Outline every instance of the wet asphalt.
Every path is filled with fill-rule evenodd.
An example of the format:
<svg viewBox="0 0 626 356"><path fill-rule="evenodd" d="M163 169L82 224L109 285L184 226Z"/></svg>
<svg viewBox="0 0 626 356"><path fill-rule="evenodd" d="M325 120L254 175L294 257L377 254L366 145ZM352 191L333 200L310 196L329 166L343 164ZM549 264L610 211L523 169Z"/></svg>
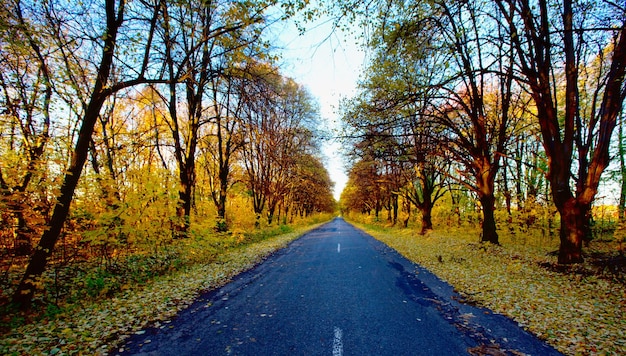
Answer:
<svg viewBox="0 0 626 356"><path fill-rule="evenodd" d="M489 310L465 304L451 287L423 268L407 260L391 249L340 218L336 219L306 234L253 269L240 275L224 287L204 294L168 324L157 328L149 328L141 335L133 335L116 355L357 355L521 355L560 355L557 351L522 329L514 322Z"/></svg>

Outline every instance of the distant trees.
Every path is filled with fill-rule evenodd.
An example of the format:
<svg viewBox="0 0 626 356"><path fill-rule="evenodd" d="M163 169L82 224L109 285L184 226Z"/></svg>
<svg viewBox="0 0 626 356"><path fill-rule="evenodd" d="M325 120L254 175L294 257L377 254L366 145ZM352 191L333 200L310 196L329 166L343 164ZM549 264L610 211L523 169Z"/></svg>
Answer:
<svg viewBox="0 0 626 356"><path fill-rule="evenodd" d="M266 160L266 156L251 157L244 155L257 140L271 140L267 150L275 175L261 177L258 187L272 187L263 213L268 213L268 224L275 221L274 215L301 214L332 210L331 183L318 159L313 137L318 108L305 90L277 72L262 36L272 2L228 1L207 2L166 0L131 2L120 0L80 3L13 0L0 4L0 157L0 188L2 261L8 269L27 264L19 285L10 288L13 302L28 309L36 292L42 288L42 276L48 264L66 263L80 256L97 255L109 268L115 258L142 249L155 253L175 239L189 236L193 221L204 220L208 214L219 232L228 231L227 197L248 205L244 164L259 164L253 159ZM269 132L255 124L254 118L264 116L275 124ZM308 200L303 195L302 182L310 183ZM260 67L271 68L271 75L259 75ZM20 264L9 261L20 257Z"/></svg>
<svg viewBox="0 0 626 356"><path fill-rule="evenodd" d="M309 153L305 153L297 156L298 162L290 180L290 190L284 213L287 218L288 207L291 207L292 213L298 216L308 216L318 212L324 212L335 211L335 200L332 193L332 188L334 184L331 180L328 172L323 165L319 158Z"/></svg>
<svg viewBox="0 0 626 356"><path fill-rule="evenodd" d="M242 155L246 173L245 180L253 200L254 211L258 222L263 211L267 211L267 220L270 225L273 221L277 210L287 211L289 203L288 199L292 190L298 183L294 181L298 164L303 163L301 157L310 156L315 150L311 123L313 123L317 109L308 93L295 82L277 75L275 68L251 63L249 85L246 86L246 93L242 115L245 127L247 142L243 147Z"/></svg>
<svg viewBox="0 0 626 356"><path fill-rule="evenodd" d="M368 8L377 7L379 17L368 19L374 30L369 44L376 53L362 87L359 103L369 103L372 109L359 116L347 115L346 122L363 134L374 124L384 136L402 137L407 135L397 128L410 125L417 116L422 128L437 144L437 149L425 150L428 156L444 157L458 165L457 172L439 171L476 194L482 211L482 241L498 242L494 210L497 201L496 184L500 176L505 177L502 186L509 211L512 197L509 182L515 187L518 208L536 199L545 173L550 184L552 200L561 216L559 263L574 263L582 260L581 249L583 240L589 233L590 210L600 182L600 177L610 161L609 146L617 118L621 111L625 95L626 15L622 6L609 2L601 3L541 0L534 2L500 0L495 2L373 2ZM362 11L356 2L340 8L353 8L353 15ZM409 106L417 107L412 116L405 111ZM526 202L522 194L534 197ZM524 193L522 183L528 184Z"/></svg>

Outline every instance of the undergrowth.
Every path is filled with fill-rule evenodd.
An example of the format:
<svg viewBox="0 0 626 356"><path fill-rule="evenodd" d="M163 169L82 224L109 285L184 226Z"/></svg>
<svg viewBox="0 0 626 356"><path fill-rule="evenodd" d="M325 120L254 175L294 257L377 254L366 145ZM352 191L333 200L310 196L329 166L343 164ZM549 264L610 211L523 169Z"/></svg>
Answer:
<svg viewBox="0 0 626 356"><path fill-rule="evenodd" d="M568 355L626 355L626 290L623 277L625 271L619 269L620 258L619 243L609 238L590 242L585 249L587 258L584 264L564 267L557 265L554 252L558 247L558 238L552 237L501 233L501 245L483 244L478 241L479 232L474 228L450 228L433 231L425 235L419 235L416 230L386 227L375 224L356 224L373 236L396 250L409 259L421 265L452 285L467 302L475 303L512 318L521 326ZM615 260L618 266L610 267Z"/></svg>
<svg viewBox="0 0 626 356"><path fill-rule="evenodd" d="M189 238L179 240L150 254L134 254L107 264L80 263L50 269L41 282L41 289L36 302L37 309L27 314L16 312L6 303L0 307L2 335L0 339L0 354L14 355L33 354L105 354L115 347L129 334L151 323L163 323L189 304L202 291L216 288L226 283L235 275L254 266L278 249L282 248L305 232L330 219L329 215L314 217L300 227L280 226L251 231L236 230L228 233L202 233L197 231ZM4 289L4 300L8 299L9 293Z"/></svg>

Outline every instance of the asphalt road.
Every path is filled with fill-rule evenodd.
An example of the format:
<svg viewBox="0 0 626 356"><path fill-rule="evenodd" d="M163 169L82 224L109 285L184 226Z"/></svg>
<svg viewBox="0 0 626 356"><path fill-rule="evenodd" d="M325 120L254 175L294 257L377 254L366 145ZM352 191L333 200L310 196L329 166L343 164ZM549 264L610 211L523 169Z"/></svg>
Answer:
<svg viewBox="0 0 626 356"><path fill-rule="evenodd" d="M521 329L509 319L486 310L463 304L450 286L442 282L429 272L405 259L391 249L339 218L305 235L252 270L243 274L222 288L205 294L165 327L147 329L143 335L134 335L123 348L122 355L334 355L456 355L477 354L500 355L560 355L556 351Z"/></svg>

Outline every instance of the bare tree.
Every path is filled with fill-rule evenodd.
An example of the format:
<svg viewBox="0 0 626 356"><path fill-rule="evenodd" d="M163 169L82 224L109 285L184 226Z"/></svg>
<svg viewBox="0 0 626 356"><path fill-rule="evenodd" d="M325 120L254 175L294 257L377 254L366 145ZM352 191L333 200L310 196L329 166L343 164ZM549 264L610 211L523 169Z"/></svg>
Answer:
<svg viewBox="0 0 626 356"><path fill-rule="evenodd" d="M254 76L247 86L246 107L243 114L246 124L246 144L242 150L248 186L252 194L254 212L257 217L257 226L263 211L267 212L268 224L272 223L276 210L290 192L289 179L297 163L297 157L308 152L312 144L312 132L307 124L314 120L316 109L309 95L305 90L290 79L282 77L270 66L252 62Z"/></svg>

